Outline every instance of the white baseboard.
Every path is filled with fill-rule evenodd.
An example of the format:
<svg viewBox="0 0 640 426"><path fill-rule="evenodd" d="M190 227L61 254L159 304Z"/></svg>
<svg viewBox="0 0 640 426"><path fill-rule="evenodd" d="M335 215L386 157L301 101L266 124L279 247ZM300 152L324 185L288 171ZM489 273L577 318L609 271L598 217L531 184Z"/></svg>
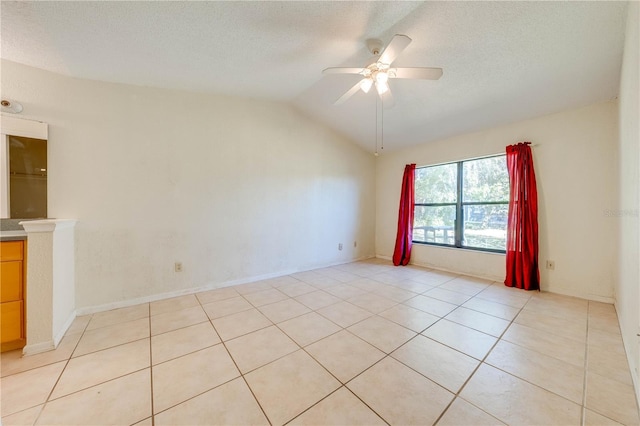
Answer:
<svg viewBox="0 0 640 426"><path fill-rule="evenodd" d="M53 336L53 340L51 340L34 344L28 344L24 347L22 352L24 357L25 356L33 355L48 351L55 350L76 317L76 311L73 311L69 316L59 331Z"/></svg>
<svg viewBox="0 0 640 426"><path fill-rule="evenodd" d="M612 297L607 297L594 295L590 295L589 298L589 300L605 303L611 304L615 304L615 299Z"/></svg>
<svg viewBox="0 0 640 426"><path fill-rule="evenodd" d="M542 292L546 291L550 293L583 299L593 301L611 304L614 304L615 299L612 297L603 296L591 294L581 294L570 292L565 292L554 290L552 291L543 289ZM477 278L497 282L502 282L502 278L493 276L484 276L475 274L471 274L458 271L452 270L418 262L410 262L410 265L413 265L439 271ZM376 258L392 261L392 257L381 255L376 255Z"/></svg>
<svg viewBox="0 0 640 426"><path fill-rule="evenodd" d="M437 271L455 274L463 276L471 277L491 281L496 282L500 282L502 278L494 276L487 276L476 274L472 274L453 270L422 263L418 262L414 263L415 262L410 262L411 265L422 267Z"/></svg>
<svg viewBox="0 0 640 426"><path fill-rule="evenodd" d="M55 334L53 339L54 345L56 348L75 319L76 317L76 311L74 310L69 316L59 331Z"/></svg>
<svg viewBox="0 0 640 426"><path fill-rule="evenodd" d="M635 370L630 360L637 355L631 352L637 347L636 342L630 341L632 342L626 341L625 336L629 335L623 330L621 330L621 334L624 348L627 359L629 370L631 373L632 382L636 399L636 402L640 408L640 386L638 374ZM622 328L619 313L620 312L616 303L614 303L615 308L616 312L616 317L621 328Z"/></svg>
<svg viewBox="0 0 640 426"><path fill-rule="evenodd" d="M192 294L232 286L250 283L312 270L340 265L360 261L376 257L372 255L368 255L362 257L346 261L340 261L316 265L298 269L285 270L277 272L249 277L218 283L210 283L197 287L184 289L131 299L76 309L75 313L79 316L132 306L144 303L148 303L180 296Z"/></svg>
<svg viewBox="0 0 640 426"><path fill-rule="evenodd" d="M580 294L571 292L557 291L556 289L550 290L544 290L543 288L542 292L546 291L550 293L556 294L588 300L598 302L610 304L614 304L616 300L612 297L609 297L591 294Z"/></svg>
<svg viewBox="0 0 640 426"><path fill-rule="evenodd" d="M26 345L23 349L23 356L35 355L36 354L53 350L55 349L55 346L53 340L49 340L51 341L47 341L30 345Z"/></svg>
<svg viewBox="0 0 640 426"><path fill-rule="evenodd" d="M78 316L87 315L120 308L172 298L231 286L244 284L278 277L283 275L287 275L300 271L294 270L261 275L218 283L210 283L202 286L184 289L131 299L77 309Z"/></svg>
<svg viewBox="0 0 640 426"><path fill-rule="evenodd" d="M421 267L433 270L455 274L460 275L477 278L485 280L495 281L499 281L501 279L491 276L484 276L473 274L466 273L462 272L434 266L429 264L418 262L410 261L409 265ZM376 258L384 259L385 260L392 261L392 257L388 256L380 255L376 255Z"/></svg>

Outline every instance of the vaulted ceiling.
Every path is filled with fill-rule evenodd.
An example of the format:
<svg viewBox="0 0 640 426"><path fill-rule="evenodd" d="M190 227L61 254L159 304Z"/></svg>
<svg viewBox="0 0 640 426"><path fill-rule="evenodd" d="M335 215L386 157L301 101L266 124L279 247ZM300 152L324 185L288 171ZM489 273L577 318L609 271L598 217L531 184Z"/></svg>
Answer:
<svg viewBox="0 0 640 426"><path fill-rule="evenodd" d="M321 2L13 2L1 2L1 57L10 60L74 77L147 86L267 99L289 102L309 116L346 135L372 152L376 135L376 92L360 93L338 107L332 103L359 80L355 75L322 75L323 68L339 66L363 67L371 56L364 41L375 37L387 44L395 34L404 34L414 40L393 64L400 67L443 67L444 77L436 81L394 79L390 83L396 105L383 111L385 151L430 141L617 97L623 48L626 2Z"/></svg>

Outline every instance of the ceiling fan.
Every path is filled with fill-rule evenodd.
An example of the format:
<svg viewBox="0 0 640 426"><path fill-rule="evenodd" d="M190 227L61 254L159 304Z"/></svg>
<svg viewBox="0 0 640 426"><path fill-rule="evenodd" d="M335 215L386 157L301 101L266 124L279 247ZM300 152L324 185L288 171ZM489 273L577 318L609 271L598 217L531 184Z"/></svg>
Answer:
<svg viewBox="0 0 640 426"><path fill-rule="evenodd" d="M334 67L323 70L323 74L361 74L363 78L333 103L339 105L345 102L360 90L367 94L374 84L377 91L384 103L388 105L394 103L389 88L388 80L396 78L405 79L415 79L438 80L443 74L442 68L415 67L411 68L392 68L391 64L412 41L408 36L396 34L381 54L382 42L379 40L367 40L367 47L374 56L373 61L363 68Z"/></svg>

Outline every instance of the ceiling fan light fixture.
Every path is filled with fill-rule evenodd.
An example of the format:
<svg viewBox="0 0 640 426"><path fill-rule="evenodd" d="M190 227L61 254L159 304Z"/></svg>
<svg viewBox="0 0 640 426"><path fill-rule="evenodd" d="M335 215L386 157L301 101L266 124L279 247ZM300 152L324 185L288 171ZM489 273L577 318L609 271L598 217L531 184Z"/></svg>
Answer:
<svg viewBox="0 0 640 426"><path fill-rule="evenodd" d="M379 95L383 95L385 93L389 90L389 87L386 81L376 81L376 88Z"/></svg>
<svg viewBox="0 0 640 426"><path fill-rule="evenodd" d="M373 84L373 79L369 78L366 78L361 81L360 86L361 90L365 93L368 93L371 88Z"/></svg>
<svg viewBox="0 0 640 426"><path fill-rule="evenodd" d="M387 73L386 72L378 71L375 76L376 82L379 84L384 83L382 84L387 84L387 83L389 77Z"/></svg>

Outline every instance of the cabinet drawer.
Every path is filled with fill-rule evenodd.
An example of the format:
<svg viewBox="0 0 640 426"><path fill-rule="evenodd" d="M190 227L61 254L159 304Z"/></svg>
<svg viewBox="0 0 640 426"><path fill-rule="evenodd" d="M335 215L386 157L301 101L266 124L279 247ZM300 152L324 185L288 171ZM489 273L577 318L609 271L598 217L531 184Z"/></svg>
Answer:
<svg viewBox="0 0 640 426"><path fill-rule="evenodd" d="M23 260L23 241L9 241L5 242L0 242L0 261L8 261Z"/></svg>
<svg viewBox="0 0 640 426"><path fill-rule="evenodd" d="M0 343L5 343L21 339L23 336L23 323L22 319L23 305L23 301L18 301L14 302L0 303Z"/></svg>
<svg viewBox="0 0 640 426"><path fill-rule="evenodd" d="M23 275L23 261L11 261L9 262L0 262L0 302L16 301L22 299Z"/></svg>

